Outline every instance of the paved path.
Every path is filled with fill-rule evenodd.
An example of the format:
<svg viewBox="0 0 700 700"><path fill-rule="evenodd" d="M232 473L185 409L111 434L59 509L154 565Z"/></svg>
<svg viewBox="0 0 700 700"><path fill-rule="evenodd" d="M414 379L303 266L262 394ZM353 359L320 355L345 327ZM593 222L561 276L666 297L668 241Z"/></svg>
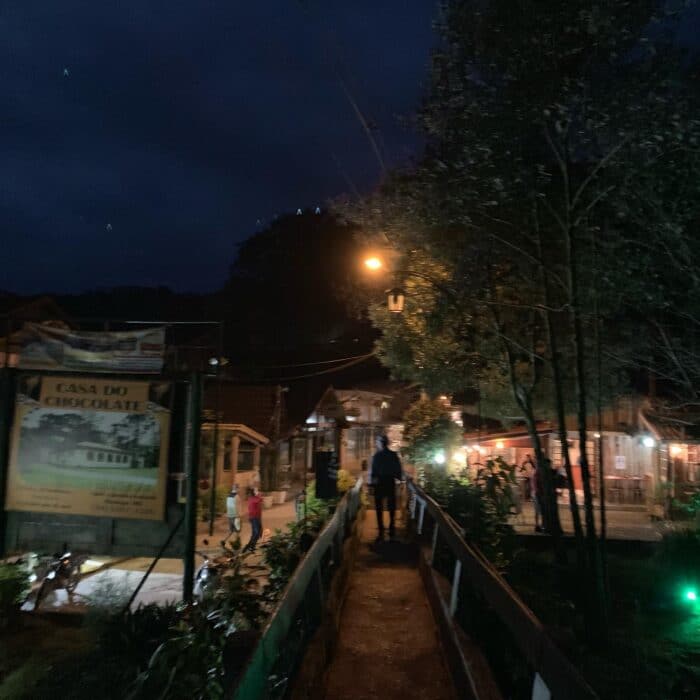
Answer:
<svg viewBox="0 0 700 700"><path fill-rule="evenodd" d="M608 539L633 540L652 542L660 541L663 525L652 521L646 509L617 509L609 506L606 511ZM532 502L524 503L522 513L512 518L511 522L518 534L525 534L529 535L534 533L534 511ZM564 533L573 535L573 528L572 519L568 503L559 502L559 514ZM600 510L596 508L594 514L597 529L600 525ZM584 522L584 512L582 506L580 509L582 522Z"/></svg>
<svg viewBox="0 0 700 700"><path fill-rule="evenodd" d="M334 659L329 670L325 696L327 700L453 700L456 696L442 654L437 631L418 570L414 548L402 542L384 542L378 545L371 544L377 534L374 514L369 512L363 528L361 548L351 575L348 595L342 613L340 633Z"/></svg>

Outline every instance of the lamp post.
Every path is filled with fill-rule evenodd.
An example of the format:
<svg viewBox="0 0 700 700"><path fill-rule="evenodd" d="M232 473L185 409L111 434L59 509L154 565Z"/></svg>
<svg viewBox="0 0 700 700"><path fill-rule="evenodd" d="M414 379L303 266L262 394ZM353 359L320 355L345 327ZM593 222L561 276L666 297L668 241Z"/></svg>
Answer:
<svg viewBox="0 0 700 700"><path fill-rule="evenodd" d="M412 277L426 281L432 286L446 296L454 301L457 297L457 294L445 284L434 279L428 275L416 271L406 270L395 270L394 275L397 280L401 278ZM405 308L406 293L404 288L398 285L386 291L387 297L387 306L389 311L393 313L402 313ZM386 267L382 258L376 255L370 255L364 259L364 265L367 270L374 273Z"/></svg>

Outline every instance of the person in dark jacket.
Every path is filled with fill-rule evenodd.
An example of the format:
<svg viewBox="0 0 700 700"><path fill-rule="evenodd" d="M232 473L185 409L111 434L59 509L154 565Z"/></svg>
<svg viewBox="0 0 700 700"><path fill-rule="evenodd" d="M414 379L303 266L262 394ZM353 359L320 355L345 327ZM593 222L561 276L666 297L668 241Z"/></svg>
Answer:
<svg viewBox="0 0 700 700"><path fill-rule="evenodd" d="M386 499L390 517L389 534L390 538L395 537L395 517L396 503L395 480L401 480L403 476L401 463L397 454L388 448L388 438L383 435L378 438L379 450L373 455L369 476L369 483L373 486L378 527L378 539L383 539L384 533L383 505Z"/></svg>

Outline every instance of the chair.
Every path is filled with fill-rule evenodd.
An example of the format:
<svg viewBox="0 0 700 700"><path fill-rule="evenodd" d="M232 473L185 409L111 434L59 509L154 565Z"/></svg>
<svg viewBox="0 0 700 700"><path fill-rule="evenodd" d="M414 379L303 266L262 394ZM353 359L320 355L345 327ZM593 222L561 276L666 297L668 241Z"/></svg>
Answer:
<svg viewBox="0 0 700 700"><path fill-rule="evenodd" d="M609 495L607 499L611 502L622 503L623 499L623 489L622 484L620 479L616 478L614 479L609 479L608 490Z"/></svg>
<svg viewBox="0 0 700 700"><path fill-rule="evenodd" d="M642 478L632 478L631 497L632 503L643 503L644 499L644 495L642 487Z"/></svg>

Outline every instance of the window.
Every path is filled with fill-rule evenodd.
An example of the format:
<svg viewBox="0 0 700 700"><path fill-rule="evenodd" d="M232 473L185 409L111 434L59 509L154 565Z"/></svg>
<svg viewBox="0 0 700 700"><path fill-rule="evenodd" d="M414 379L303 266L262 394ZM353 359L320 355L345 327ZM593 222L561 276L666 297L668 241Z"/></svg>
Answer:
<svg viewBox="0 0 700 700"><path fill-rule="evenodd" d="M102 452L98 452L97 457L98 461L104 461L104 453Z"/></svg>
<svg viewBox="0 0 700 700"><path fill-rule="evenodd" d="M107 460L108 462L112 462L113 460L113 455L110 453L108 453L107 456Z"/></svg>
<svg viewBox="0 0 700 700"><path fill-rule="evenodd" d="M254 452L249 450L239 450L238 467L238 471L250 471L254 469Z"/></svg>
<svg viewBox="0 0 700 700"><path fill-rule="evenodd" d="M94 459L94 452L92 451L88 451L87 454L87 458L89 461L93 461Z"/></svg>

